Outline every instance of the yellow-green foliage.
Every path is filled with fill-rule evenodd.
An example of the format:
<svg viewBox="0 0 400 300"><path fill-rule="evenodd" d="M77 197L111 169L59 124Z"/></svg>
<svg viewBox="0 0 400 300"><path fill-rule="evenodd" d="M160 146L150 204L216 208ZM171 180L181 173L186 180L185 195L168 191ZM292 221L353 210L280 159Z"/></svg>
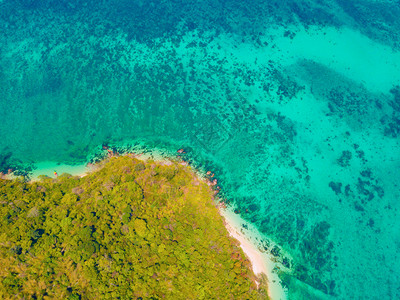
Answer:
<svg viewBox="0 0 400 300"><path fill-rule="evenodd" d="M103 161L103 168L82 178L63 175L56 179L42 177L40 181L31 183L0 180L0 298L110 299L255 299L266 298L266 287L258 289L254 281L255 277L236 242L230 238L213 203L210 189L186 168L178 164L164 165L153 161L143 162L128 156Z"/></svg>

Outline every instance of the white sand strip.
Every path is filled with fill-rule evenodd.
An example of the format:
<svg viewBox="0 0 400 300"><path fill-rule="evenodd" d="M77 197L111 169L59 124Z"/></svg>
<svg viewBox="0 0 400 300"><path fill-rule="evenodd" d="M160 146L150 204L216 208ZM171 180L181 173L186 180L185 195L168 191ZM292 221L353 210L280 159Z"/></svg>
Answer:
<svg viewBox="0 0 400 300"><path fill-rule="evenodd" d="M31 177L33 181L37 180L39 175L43 175L54 178L55 176L54 172L55 172L59 175L66 173L70 174L74 176L83 176L88 172L91 170L85 165L87 164L74 165L58 164L60 163L48 161L46 162L42 162L36 163L36 169L32 172Z"/></svg>
<svg viewBox="0 0 400 300"><path fill-rule="evenodd" d="M234 213L231 209L226 209L219 207L220 214L225 218L225 225L231 236L239 241L241 247L252 264L253 270L256 275L263 273L268 277L268 291L269 295L272 300L286 300L287 296L283 287L281 286L279 277L273 270L277 265L273 260L273 256L267 253L260 251L257 246L256 238L259 234L253 226ZM245 236L241 224L246 224L248 229Z"/></svg>

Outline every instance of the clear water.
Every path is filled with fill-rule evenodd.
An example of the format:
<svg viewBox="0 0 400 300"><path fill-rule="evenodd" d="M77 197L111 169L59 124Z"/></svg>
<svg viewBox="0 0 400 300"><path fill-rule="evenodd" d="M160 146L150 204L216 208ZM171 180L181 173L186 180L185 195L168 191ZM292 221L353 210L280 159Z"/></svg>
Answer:
<svg viewBox="0 0 400 300"><path fill-rule="evenodd" d="M400 189L400 5L391 0L281 1L164 1L128 0L100 1L2 0L0 4L0 169L5 172L10 167L24 168L45 165L50 161L63 164L81 164L100 152L102 143L119 146L127 143L174 152L183 147L192 161L203 168L215 171L226 197L244 218L254 224L266 238L266 251L273 251L288 269L281 276L291 299L400 299ZM280 245L279 249L268 247L269 239Z"/></svg>

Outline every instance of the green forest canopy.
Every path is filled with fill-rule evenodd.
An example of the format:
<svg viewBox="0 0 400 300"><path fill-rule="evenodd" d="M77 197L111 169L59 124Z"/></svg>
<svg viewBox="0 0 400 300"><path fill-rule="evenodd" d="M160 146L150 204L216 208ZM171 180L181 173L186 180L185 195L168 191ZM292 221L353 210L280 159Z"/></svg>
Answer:
<svg viewBox="0 0 400 300"><path fill-rule="evenodd" d="M27 183L22 180L0 180L0 265L0 298L116 299L267 299L266 280L257 288L255 276L237 241L230 237L212 199L212 190L189 169L175 162L170 163L139 160L129 155L102 161L98 170L82 178L64 174L55 179L43 176L39 181Z"/></svg>

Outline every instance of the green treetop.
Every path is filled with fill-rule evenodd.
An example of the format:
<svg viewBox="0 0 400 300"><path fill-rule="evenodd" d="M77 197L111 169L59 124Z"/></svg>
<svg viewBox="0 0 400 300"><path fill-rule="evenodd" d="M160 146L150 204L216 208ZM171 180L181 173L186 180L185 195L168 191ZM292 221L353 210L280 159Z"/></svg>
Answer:
<svg viewBox="0 0 400 300"><path fill-rule="evenodd" d="M40 181L26 183L21 180L0 180L0 298L73 299L267 299L265 283L257 288L255 276L237 241L230 237L212 199L212 192L208 185L197 178L189 168L176 163L144 162L127 155L101 162L99 170L81 178L64 174L55 179L42 176Z"/></svg>

